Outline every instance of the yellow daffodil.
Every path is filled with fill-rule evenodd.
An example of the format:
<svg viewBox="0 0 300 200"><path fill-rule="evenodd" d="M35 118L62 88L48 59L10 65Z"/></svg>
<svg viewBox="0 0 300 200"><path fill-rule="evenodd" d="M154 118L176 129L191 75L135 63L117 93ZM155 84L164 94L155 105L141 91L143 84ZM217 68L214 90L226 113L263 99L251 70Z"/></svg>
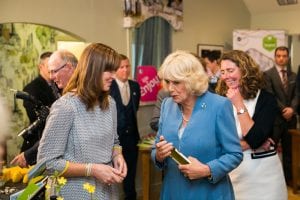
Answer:
<svg viewBox="0 0 300 200"><path fill-rule="evenodd" d="M65 185L67 181L68 180L63 177L61 177L57 179L58 184L61 186Z"/></svg>
<svg viewBox="0 0 300 200"><path fill-rule="evenodd" d="M89 193L91 193L91 194L95 192L95 186L88 183L84 183L86 184L83 184L83 188Z"/></svg>
<svg viewBox="0 0 300 200"><path fill-rule="evenodd" d="M64 200L64 198L60 196L56 198L58 199L56 200Z"/></svg>
<svg viewBox="0 0 300 200"><path fill-rule="evenodd" d="M48 189L50 189L52 187L48 184L46 184L45 188Z"/></svg>

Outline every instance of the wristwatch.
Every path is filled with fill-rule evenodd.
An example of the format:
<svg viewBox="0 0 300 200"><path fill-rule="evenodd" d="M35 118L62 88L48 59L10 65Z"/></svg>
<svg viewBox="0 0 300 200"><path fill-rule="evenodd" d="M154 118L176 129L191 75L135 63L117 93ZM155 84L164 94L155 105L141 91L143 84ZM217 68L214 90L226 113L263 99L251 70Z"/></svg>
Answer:
<svg viewBox="0 0 300 200"><path fill-rule="evenodd" d="M248 112L246 108L241 108L237 110L237 115L243 114L247 112Z"/></svg>

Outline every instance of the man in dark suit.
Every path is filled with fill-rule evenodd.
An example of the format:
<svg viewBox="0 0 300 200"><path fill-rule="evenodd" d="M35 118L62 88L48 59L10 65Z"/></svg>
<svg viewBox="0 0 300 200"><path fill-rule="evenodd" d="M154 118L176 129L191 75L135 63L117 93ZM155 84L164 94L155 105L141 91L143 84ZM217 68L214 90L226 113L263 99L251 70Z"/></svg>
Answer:
<svg viewBox="0 0 300 200"><path fill-rule="evenodd" d="M283 163L283 167L286 181L289 185L292 179L291 166L291 137L288 133L288 129L294 129L297 125L297 121L296 114L298 103L296 88L296 75L291 69L287 67L289 60L289 51L287 47L280 46L276 48L275 53L275 66L265 72L266 84L267 89L276 96L278 105L281 111L281 115L276 122L274 127L274 131L275 137L281 139L282 151Z"/></svg>
<svg viewBox="0 0 300 200"><path fill-rule="evenodd" d="M121 55L121 61L120 66L116 72L115 80L112 82L110 95L114 98L117 108L117 129L121 146L122 146L123 155L127 164L128 170L126 178L124 179L123 186L126 200L136 200L135 179L137 165L138 151L137 144L140 138L139 135L137 121L137 112L139 107L140 97L140 87L138 83L134 81L128 79L130 74L130 66L129 59L125 55Z"/></svg>
<svg viewBox="0 0 300 200"><path fill-rule="evenodd" d="M52 88L56 86L51 82L48 70L48 62L50 55L51 57L52 52L46 52L40 55L40 61L38 66L39 72L39 76L25 86L23 90L32 96L44 106L50 107L57 97ZM22 135L24 139L21 149L21 153L14 158L11 162L11 164L17 164L22 167L24 167L28 165L32 165L36 163L37 149L38 142L41 137L43 129L45 124L44 123L39 126L31 131L30 133L26 133ZM38 119L37 112L39 108L37 108L35 103L27 100L23 100L23 105L26 110L29 119L31 124L35 122Z"/></svg>

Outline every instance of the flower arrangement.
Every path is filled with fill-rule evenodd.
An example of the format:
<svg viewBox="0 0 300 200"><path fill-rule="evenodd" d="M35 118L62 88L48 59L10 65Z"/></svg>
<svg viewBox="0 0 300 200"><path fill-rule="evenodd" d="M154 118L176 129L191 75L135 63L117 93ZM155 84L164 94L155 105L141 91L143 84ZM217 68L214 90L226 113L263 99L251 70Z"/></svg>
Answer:
<svg viewBox="0 0 300 200"><path fill-rule="evenodd" d="M61 196L60 195L60 191L63 186L67 183L67 179L61 176L60 178L58 172L55 172L54 175L50 176L49 177L46 186L45 185L48 195L46 196L55 195L57 200L63 200L65 199ZM54 194L52 191L50 190L54 190Z"/></svg>
<svg viewBox="0 0 300 200"><path fill-rule="evenodd" d="M51 190L55 189L54 190L54 195L55 195L57 200L64 200L64 198L60 195L60 191L65 184L67 183L67 179L61 176L56 172L53 174L55 175L49 176L46 186L46 188L48 195L46 196L50 196ZM83 189L87 191L90 194L91 200L96 200L94 197L95 189L96 189L95 185L93 185L87 182L86 181L83 185Z"/></svg>

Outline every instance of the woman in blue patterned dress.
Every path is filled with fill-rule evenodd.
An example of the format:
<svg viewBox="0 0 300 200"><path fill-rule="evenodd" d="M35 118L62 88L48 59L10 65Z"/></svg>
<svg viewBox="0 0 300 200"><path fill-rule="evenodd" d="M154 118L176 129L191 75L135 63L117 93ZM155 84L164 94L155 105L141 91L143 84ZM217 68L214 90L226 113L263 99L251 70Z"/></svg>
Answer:
<svg viewBox="0 0 300 200"><path fill-rule="evenodd" d="M75 199L82 200L91 198L90 194L84 190L83 185L88 182L96 187L93 198L103 200L118 199L117 183L121 183L126 175L127 171L126 164L122 155L116 130L117 122L115 101L109 96L110 85L113 79L113 73L117 68L120 62L118 53L114 50L107 46L99 43L95 43L90 45L84 50L74 73L64 91L64 95L52 105L50 113L48 117L42 139L41 138L38 154L38 162L45 162L47 172L51 174L55 172L59 173L67 179L67 183L61 189L60 194L63 198L68 200Z"/></svg>

